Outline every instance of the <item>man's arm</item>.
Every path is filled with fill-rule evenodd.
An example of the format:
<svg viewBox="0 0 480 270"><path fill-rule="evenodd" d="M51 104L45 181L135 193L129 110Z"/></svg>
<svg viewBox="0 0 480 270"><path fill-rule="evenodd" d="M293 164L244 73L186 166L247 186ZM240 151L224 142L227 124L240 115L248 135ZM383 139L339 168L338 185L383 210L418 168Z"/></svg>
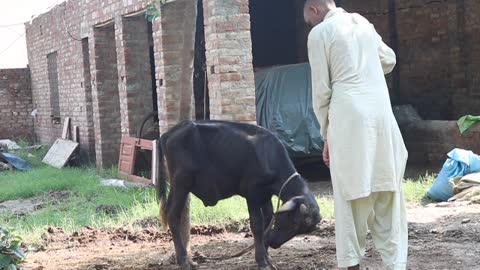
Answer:
<svg viewBox="0 0 480 270"><path fill-rule="evenodd" d="M394 51L384 43L381 37L376 31L372 24L373 31L377 38L378 48L378 52L379 56L382 66L383 71L385 75L390 73L394 68L396 64L396 56Z"/></svg>
<svg viewBox="0 0 480 270"><path fill-rule="evenodd" d="M329 109L332 92L329 72L328 57L324 40L320 40L315 38L309 38L308 43L308 48L309 60L311 68L312 84L312 92L313 108L320 125L321 131L321 135L324 141L326 141L329 122L328 119Z"/></svg>

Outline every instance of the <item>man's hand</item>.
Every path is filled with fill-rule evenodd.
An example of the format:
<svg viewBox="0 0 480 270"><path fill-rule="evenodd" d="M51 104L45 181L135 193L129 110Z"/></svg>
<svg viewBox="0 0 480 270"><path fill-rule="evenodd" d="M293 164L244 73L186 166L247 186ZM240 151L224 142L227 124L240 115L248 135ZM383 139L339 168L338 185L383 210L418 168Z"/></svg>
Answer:
<svg viewBox="0 0 480 270"><path fill-rule="evenodd" d="M323 158L324 162L328 168L330 168L330 164L329 153L328 144L325 140L323 152Z"/></svg>

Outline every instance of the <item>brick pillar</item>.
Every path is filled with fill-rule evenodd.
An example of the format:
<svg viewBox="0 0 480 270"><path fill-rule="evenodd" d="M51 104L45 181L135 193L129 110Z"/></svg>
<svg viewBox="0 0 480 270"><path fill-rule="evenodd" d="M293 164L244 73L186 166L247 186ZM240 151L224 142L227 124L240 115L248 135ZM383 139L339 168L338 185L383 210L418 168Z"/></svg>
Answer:
<svg viewBox="0 0 480 270"><path fill-rule="evenodd" d="M218 119L256 123L255 89L252 59L252 51L250 27L250 17L249 13L248 0L203 0L204 6L205 30L207 68L209 84L210 106L211 119Z"/></svg>
<svg viewBox="0 0 480 270"><path fill-rule="evenodd" d="M176 0L178 1L167 2L162 8L162 12L161 21L153 24L155 58L157 70L157 86L158 102L160 125L160 132L162 133L180 121L184 120L191 119L193 114L193 73L194 45L196 14L196 1L190 0Z"/></svg>
<svg viewBox="0 0 480 270"><path fill-rule="evenodd" d="M95 131L95 139L96 163L98 167L108 167L116 164L118 159L121 135L121 122L118 83L117 60L114 25L94 28L92 46L93 52L90 57L92 68L92 89L93 115Z"/></svg>
<svg viewBox="0 0 480 270"><path fill-rule="evenodd" d="M80 127L79 133L80 137L80 152L83 159L87 161L95 161L95 138L94 123L93 112L92 89L92 82L90 56L90 43L88 38L83 38L82 41L83 70L83 76L84 80L83 85L84 89L85 107L84 116L86 121Z"/></svg>
<svg viewBox="0 0 480 270"><path fill-rule="evenodd" d="M143 14L138 16L118 18L119 28L116 32L117 55L118 61L118 85L120 101L121 115L121 129L123 135L136 136L138 129L139 129L143 119L153 111L151 77L150 70L148 34L147 27L147 22Z"/></svg>

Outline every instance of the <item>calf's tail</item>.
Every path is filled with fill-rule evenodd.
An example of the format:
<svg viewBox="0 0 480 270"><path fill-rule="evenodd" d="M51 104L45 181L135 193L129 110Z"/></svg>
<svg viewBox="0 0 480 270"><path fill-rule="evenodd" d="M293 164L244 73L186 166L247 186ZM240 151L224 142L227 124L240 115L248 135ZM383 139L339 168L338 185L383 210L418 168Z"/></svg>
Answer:
<svg viewBox="0 0 480 270"><path fill-rule="evenodd" d="M156 181L157 200L159 204L160 212L160 220L162 227L166 229L168 227L167 220L167 198L168 194L167 175L164 156L163 151L163 146L161 138L158 144L159 164L159 175L157 183Z"/></svg>

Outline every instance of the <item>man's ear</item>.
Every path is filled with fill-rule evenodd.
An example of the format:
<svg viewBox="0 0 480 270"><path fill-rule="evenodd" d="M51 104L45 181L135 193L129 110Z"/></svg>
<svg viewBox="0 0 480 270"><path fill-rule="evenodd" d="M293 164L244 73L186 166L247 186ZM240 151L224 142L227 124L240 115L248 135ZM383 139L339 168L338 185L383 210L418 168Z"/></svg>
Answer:
<svg viewBox="0 0 480 270"><path fill-rule="evenodd" d="M309 5L310 12L311 10L314 14L318 15L319 13L319 12L318 8L312 5L310 7Z"/></svg>

